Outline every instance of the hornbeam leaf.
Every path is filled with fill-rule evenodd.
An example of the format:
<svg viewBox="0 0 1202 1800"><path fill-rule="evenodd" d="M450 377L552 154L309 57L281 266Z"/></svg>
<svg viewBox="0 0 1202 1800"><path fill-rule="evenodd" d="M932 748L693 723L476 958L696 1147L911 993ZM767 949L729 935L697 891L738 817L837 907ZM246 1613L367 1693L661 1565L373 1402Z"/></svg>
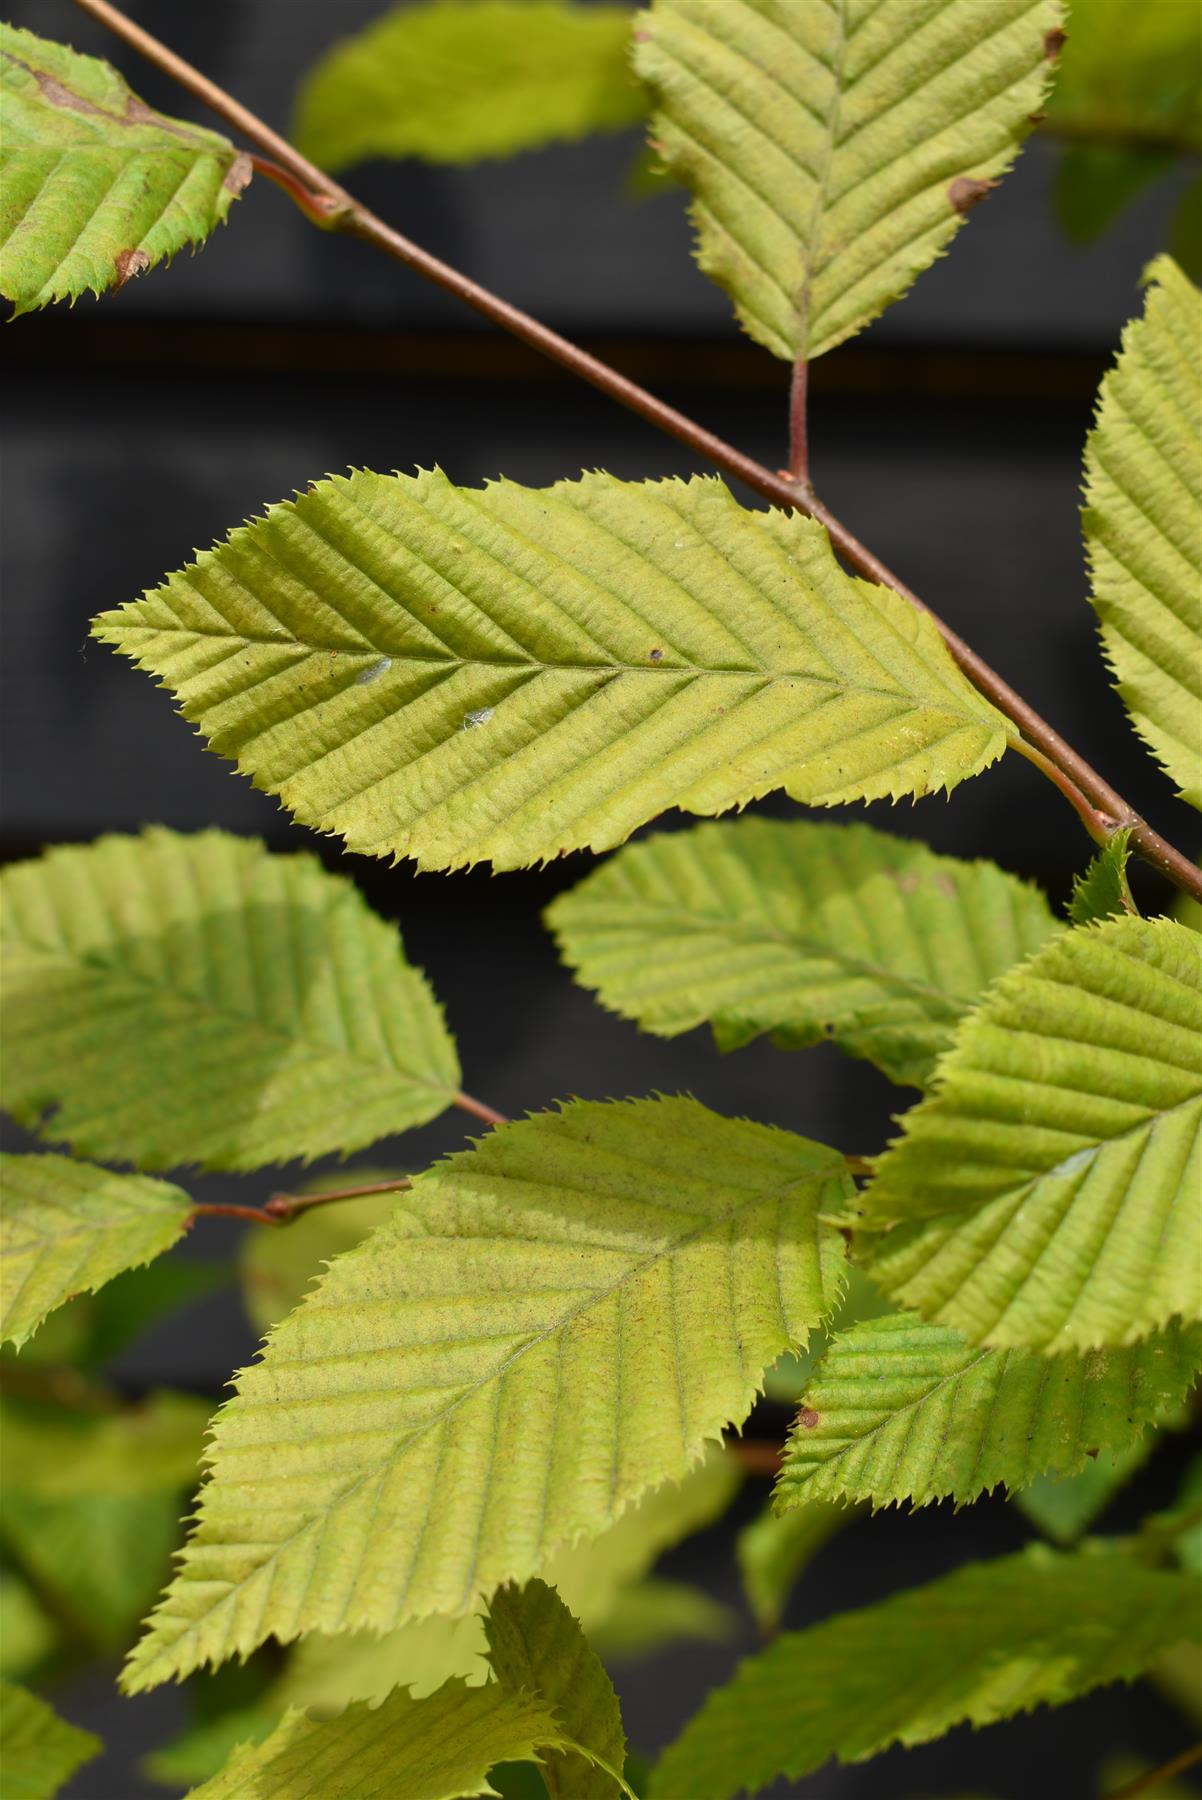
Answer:
<svg viewBox="0 0 1202 1800"><path fill-rule="evenodd" d="M1113 834L1099 850L1082 874L1074 877L1073 888L1067 914L1073 924L1084 925L1124 914L1139 915L1131 893L1126 872L1129 858L1129 829L1123 829Z"/></svg>
<svg viewBox="0 0 1202 1800"><path fill-rule="evenodd" d="M14 303L13 316L64 298L116 288L187 245L198 243L220 224L251 177L251 159L218 134L156 113L137 98L111 65L0 22L0 102L3 112L0 182L0 292Z"/></svg>
<svg viewBox="0 0 1202 1800"><path fill-rule="evenodd" d="M1202 1243L1197 1226L1202 1078L1197 1032L1202 986L1202 939L1174 921L1117 918L1064 932L1027 963L1001 979L961 1027L939 1070L937 1090L904 1117L904 1134L884 1156L862 1198L861 1254L874 1280L895 1298L979 1344L1057 1352L1130 1344L1180 1317L1202 1318Z"/></svg>
<svg viewBox="0 0 1202 1800"><path fill-rule="evenodd" d="M1202 466L1202 336L1197 328L1202 295L1170 258L1161 256L1152 265L1144 317L1126 327L1118 361L1101 385L1096 423L1087 441L1085 532L1104 649L1132 723L1188 801L1202 810Z"/></svg>
<svg viewBox="0 0 1202 1800"><path fill-rule="evenodd" d="M788 1633L741 1666L732 1683L714 1693L655 1769L653 1800L723 1800L768 1784L778 1776L802 1777L836 1756L845 1763L864 1760L896 1741L908 1746L930 1741L963 1721L979 1727L1044 1704L1062 1704L1104 1683L1135 1678L1163 1651L1183 1640L1202 1641L1202 1584L1194 1577L1145 1568L1120 1552L1061 1556L1038 1546L1015 1556L961 1567L947 1577L797 1633Z"/></svg>
<svg viewBox="0 0 1202 1800"><path fill-rule="evenodd" d="M948 1495L963 1503L999 1485L1020 1489L1039 1475L1074 1475L1099 1451L1128 1452L1164 1411L1182 1402L1202 1367L1202 1327L1170 1328L1130 1348L1048 1358L1029 1352L972 1347L946 1326L928 1324L912 1314L893 1314L862 1323L832 1341L813 1373L787 1443L774 1499L778 1509L833 1499L924 1505Z"/></svg>
<svg viewBox="0 0 1202 1800"><path fill-rule="evenodd" d="M501 1128L417 1179L405 1209L341 1258L274 1333L213 1426L212 1469L180 1568L125 1673L131 1691L308 1630L384 1630L432 1612L462 1614L502 1583L540 1573L556 1550L607 1528L641 1493L684 1474L726 1425L746 1417L765 1369L786 1345L802 1341L838 1301L843 1239L823 1218L851 1194L841 1156L781 1130L718 1117L691 1099L655 1099L609 1104L578 1102Z"/></svg>
<svg viewBox="0 0 1202 1800"><path fill-rule="evenodd" d="M1150 1432L1120 1452L1101 1452L1072 1477L1039 1477L1012 1497L1017 1508L1045 1536L1062 1547L1076 1542L1133 1474L1144 1465L1156 1447L1156 1433Z"/></svg>
<svg viewBox="0 0 1202 1800"><path fill-rule="evenodd" d="M185 1192L167 1183L115 1172L57 1155L0 1154L0 1340L22 1345L50 1312L81 1291L97 1289L117 1275L168 1250L184 1234L191 1204Z"/></svg>
<svg viewBox="0 0 1202 1800"><path fill-rule="evenodd" d="M628 55L632 15L626 6L592 5L586 8L560 0L430 0L386 13L360 33L336 44L309 73L298 97L294 136L307 156L334 171L370 157L418 157L434 163L467 163L634 124L646 113L646 99L630 70Z"/></svg>
<svg viewBox="0 0 1202 1800"><path fill-rule="evenodd" d="M923 1085L958 1020L992 979L1039 947L1056 929L1049 907L1039 891L986 862L961 862L866 826L747 818L651 838L626 848L549 907L546 918L577 977L615 1011L662 1036L673 1036L708 1020L720 1049L735 1048L765 1030L791 1048L832 1037L852 1055L868 1057L897 1082Z"/></svg>
<svg viewBox="0 0 1202 1800"><path fill-rule="evenodd" d="M106 837L87 847L57 849L0 876L5 1013L4 1102L17 1118L87 1154L157 1168L188 1162L234 1171L352 1148L436 1116L452 1101L459 1081L455 1050L425 979L406 963L395 931L371 914L350 881L327 873L311 855L270 855L261 844L209 830L189 837L154 828L137 837Z"/></svg>
<svg viewBox="0 0 1202 1800"><path fill-rule="evenodd" d="M653 90L652 138L671 173L692 190L698 262L731 296L744 329L780 357L810 361L864 328L942 252L970 209L1011 165L1049 83L1046 41L1061 15L1051 0L655 0L637 20L635 66Z"/></svg>
<svg viewBox="0 0 1202 1800"><path fill-rule="evenodd" d="M458 1800L495 1794L486 1777L495 1762L538 1760L538 1750L562 1746L565 1738L552 1712L540 1699L499 1685L471 1686L452 1680L432 1696L417 1700L400 1690L374 1708L356 1703L334 1720L320 1721L292 1708L263 1744L237 1752L221 1773L192 1792L190 1800L309 1800L381 1800L389 1794L409 1800Z"/></svg>
<svg viewBox="0 0 1202 1800"><path fill-rule="evenodd" d="M626 1759L626 1743L617 1697L611 1681L575 1617L552 1588L536 1578L519 1588L507 1584L492 1597L486 1622L490 1663L503 1687L534 1692L551 1708L574 1749L548 1753L540 1770L551 1800L613 1800L620 1791L634 1800L621 1775Z"/></svg>
<svg viewBox="0 0 1202 1800"><path fill-rule="evenodd" d="M32 1693L0 1679L0 1760L2 1764L5 1800L52 1800L75 1771L99 1754L103 1747L100 1739L60 1718L46 1703Z"/></svg>
<svg viewBox="0 0 1202 1800"><path fill-rule="evenodd" d="M718 479L630 484L599 474L536 491L502 480L480 491L455 489L439 471L409 478L362 473L326 481L241 530L146 598L98 618L94 633L160 677L217 749L306 822L369 854L413 857L424 867L455 867L488 859L498 868L521 866L583 847L609 848L668 806L712 814L782 787L796 799L826 805L948 788L997 759L1009 726L957 671L932 624L892 591L844 575L820 526L798 514L744 511Z"/></svg>
<svg viewBox="0 0 1202 1800"><path fill-rule="evenodd" d="M821 1500L798 1505L783 1513L766 1509L739 1532L735 1548L745 1595L760 1632L767 1634L777 1630L792 1590L800 1574L825 1543L854 1518L854 1509Z"/></svg>

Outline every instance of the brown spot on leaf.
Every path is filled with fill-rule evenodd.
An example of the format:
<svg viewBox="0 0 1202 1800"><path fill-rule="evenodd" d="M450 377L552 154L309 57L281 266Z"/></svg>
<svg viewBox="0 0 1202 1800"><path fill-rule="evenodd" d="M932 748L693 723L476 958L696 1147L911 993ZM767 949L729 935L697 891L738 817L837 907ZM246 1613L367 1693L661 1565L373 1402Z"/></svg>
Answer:
<svg viewBox="0 0 1202 1800"><path fill-rule="evenodd" d="M811 1408L803 1408L798 1415L798 1423L806 1429L814 1429L820 1424L820 1414Z"/></svg>
<svg viewBox="0 0 1202 1800"><path fill-rule="evenodd" d="M987 197L991 190L999 184L993 179L959 176L952 181L948 189L948 198L953 208L962 215L966 214L975 206Z"/></svg>
<svg viewBox="0 0 1202 1800"><path fill-rule="evenodd" d="M250 181L253 173L253 165L251 157L245 153L238 153L222 182L222 188L236 195L240 195Z"/></svg>
<svg viewBox="0 0 1202 1800"><path fill-rule="evenodd" d="M651 649L649 653L649 660L654 663L658 663L662 661L664 652L661 648L656 647Z"/></svg>
<svg viewBox="0 0 1202 1800"><path fill-rule="evenodd" d="M143 249L129 248L120 252L115 259L116 276L115 289L119 290L132 279L145 272L150 266L150 257Z"/></svg>
<svg viewBox="0 0 1202 1800"><path fill-rule="evenodd" d="M956 899L956 888L953 879L945 873L941 873L935 876L933 884L937 891L949 899Z"/></svg>
<svg viewBox="0 0 1202 1800"><path fill-rule="evenodd" d="M920 884L920 879L917 873L912 870L900 874L897 878L897 885L900 892L907 895L916 891Z"/></svg>
<svg viewBox="0 0 1202 1800"><path fill-rule="evenodd" d="M1067 40L1067 33L1062 27L1054 27L1047 32L1044 39L1044 55L1049 60L1055 60L1059 55Z"/></svg>

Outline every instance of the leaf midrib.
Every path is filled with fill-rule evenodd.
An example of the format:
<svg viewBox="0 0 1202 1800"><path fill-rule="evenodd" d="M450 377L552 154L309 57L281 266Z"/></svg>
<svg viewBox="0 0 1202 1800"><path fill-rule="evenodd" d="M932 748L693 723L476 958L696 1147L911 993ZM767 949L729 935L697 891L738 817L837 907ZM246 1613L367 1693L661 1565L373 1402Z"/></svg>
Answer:
<svg viewBox="0 0 1202 1800"><path fill-rule="evenodd" d="M519 1359L564 1330L594 1306L608 1302L615 1292L642 1276L666 1257L674 1257L706 1232L722 1228L775 1191L780 1202L794 1189L825 1184L846 1168L841 1157L828 1166L751 1191L744 1190L734 1203L722 1213L707 1215L689 1231L628 1265L620 1276L603 1288L589 1288L584 1299L540 1332L528 1336L504 1361L467 1385L438 1413L408 1432L388 1455L359 1474L328 1503L321 1515L310 1518L286 1537L245 1578L231 1585L216 1604L185 1628L145 1666L153 1667L162 1656L170 1654L178 1644L196 1637L202 1623L231 1601L237 1592L271 1568L287 1550L316 1528L324 1529L330 1517L368 1482L397 1467L410 1450L484 1388L500 1380ZM822 1276L822 1232L832 1229L823 1225L815 1205L814 1214L816 1259L819 1284ZM461 1233L444 1236L439 1241L450 1245L461 1241L489 1243L494 1240ZM398 1624L403 1618L400 1608L417 1562L415 1550L398 1605ZM217 1449L214 1445L207 1486L216 1479ZM490 1179L502 1185L511 1178L493 1170ZM571 1541L567 1539L548 1548L548 1556ZM782 1322L786 1342L789 1336L782 1306ZM253 1367L259 1372L268 1365L263 1360ZM421 1235L432 1239L437 1235L429 1230ZM186 1579L181 1571L177 1581Z"/></svg>

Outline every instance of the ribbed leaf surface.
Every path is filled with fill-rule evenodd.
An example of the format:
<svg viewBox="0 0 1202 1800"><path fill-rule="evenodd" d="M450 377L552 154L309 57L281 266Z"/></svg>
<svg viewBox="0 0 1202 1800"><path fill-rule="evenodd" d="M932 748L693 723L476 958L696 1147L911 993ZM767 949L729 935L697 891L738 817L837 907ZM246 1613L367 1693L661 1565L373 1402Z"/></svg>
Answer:
<svg viewBox="0 0 1202 1800"><path fill-rule="evenodd" d="M470 1687L454 1680L426 1699L415 1700L400 1690L375 1708L353 1705L334 1720L320 1721L291 1709L263 1744L237 1752L221 1773L192 1792L191 1800L323 1800L448 1800L495 1794L486 1776L496 1762L537 1760L540 1748L562 1743L562 1734L553 1715L539 1699L495 1684Z"/></svg>
<svg viewBox="0 0 1202 1800"><path fill-rule="evenodd" d="M549 859L575 847L609 848L668 806L712 814L781 787L800 800L824 804L944 789L994 761L1006 745L1007 723L960 676L931 623L891 591L848 578L836 565L824 531L799 514L746 512L717 479L630 484L599 474L536 491L501 481L479 491L456 489L438 471L410 478L363 473L323 482L241 530L144 599L98 619L96 634L160 677L216 748L307 822L370 854L411 856L427 868L491 861L501 869Z"/></svg>
<svg viewBox="0 0 1202 1800"><path fill-rule="evenodd" d="M1162 1651L1183 1640L1202 1641L1202 1585L1195 1578L1147 1569L1119 1554L1059 1556L1041 1548L991 1562L964 1566L945 1578L798 1633L789 1633L743 1664L731 1684L715 1692L656 1768L652 1800L725 1800L766 1785L781 1774L798 1779L836 1756L845 1763L863 1760L896 1741L908 1745L930 1741L963 1721L981 1726L1043 1704L1062 1704L1102 1684L1135 1678Z"/></svg>
<svg viewBox="0 0 1202 1800"><path fill-rule="evenodd" d="M1041 945L1056 927L1039 891L986 862L960 862L866 826L744 819L656 837L628 847L551 906L546 916L567 962L607 1006L662 1036L672 1036L709 1020L720 1048L730 1049L767 1030L791 1047L832 1037L851 1054L872 1060L896 1081L922 1085L960 1017L991 980Z"/></svg>
<svg viewBox="0 0 1202 1800"><path fill-rule="evenodd" d="M0 1154L0 1338L21 1346L49 1313L81 1290L95 1290L121 1272L165 1252L182 1236L191 1204L186 1193L166 1183L120 1173L60 1156Z"/></svg>
<svg viewBox="0 0 1202 1800"><path fill-rule="evenodd" d="M486 1625L491 1666L504 1687L537 1694L551 1710L576 1751L548 1752L541 1767L550 1800L614 1800L625 1788L621 1780L627 1748L618 1701L612 1682L578 1623L553 1588L536 1579L519 1588L504 1586L492 1598Z"/></svg>
<svg viewBox="0 0 1202 1800"><path fill-rule="evenodd" d="M424 977L406 964L395 931L371 914L353 886L306 855L269 855L261 844L212 831L186 837L155 828L138 837L107 837L88 847L59 849L6 871L0 881L5 1012L4 1103L19 1119L86 1154L156 1168L187 1162L233 1170L353 1148L438 1115L451 1101L459 1083L455 1051Z"/></svg>
<svg viewBox="0 0 1202 1800"><path fill-rule="evenodd" d="M942 251L969 210L1011 163L1042 101L1048 80L1045 38L1060 16L1051 0L655 0L636 27L636 67L653 89L653 136L669 169L693 192L699 263L733 298L740 321L750 334L780 357L814 359L855 333L903 293Z"/></svg>
<svg viewBox="0 0 1202 1800"><path fill-rule="evenodd" d="M623 5L576 6L573 0L420 0L387 13L356 36L341 41L309 72L298 99L294 137L306 154L326 169L341 169L368 157L416 157L436 163L467 163L634 124L645 114L646 100L629 67L631 12Z"/></svg>
<svg viewBox="0 0 1202 1800"><path fill-rule="evenodd" d="M1127 1451L1165 1410L1182 1402L1202 1366L1202 1327L1172 1328L1130 1348L1048 1358L1030 1352L974 1348L945 1326L927 1324L912 1314L891 1314L857 1325L831 1342L808 1385L788 1442L774 1500L781 1507L837 1498L922 1505L949 1495L964 1503L998 1485L1019 1489L1041 1474L1073 1475L1099 1450Z"/></svg>
<svg viewBox="0 0 1202 1800"><path fill-rule="evenodd" d="M5 1800L51 1800L75 1771L98 1754L103 1746L98 1738L62 1720L42 1699L6 1681L0 1681L0 1746Z"/></svg>
<svg viewBox="0 0 1202 1800"><path fill-rule="evenodd" d="M1123 918L1063 933L1028 963L1001 979L965 1023L940 1067L937 1091L905 1115L903 1137L880 1159L876 1178L862 1196L862 1255L875 1281L895 1298L977 1343L1057 1352L1131 1343L1179 1316L1202 1318L1202 1237L1198 1230L1202 1077L1198 1030L1202 1007L1202 938L1172 921Z"/></svg>
<svg viewBox="0 0 1202 1800"><path fill-rule="evenodd" d="M832 1310L841 1280L842 1239L818 1218L846 1201L850 1186L837 1153L776 1129L717 1117L694 1101L661 1099L613 1104L578 1103L504 1127L417 1179L404 1212L345 1255L270 1337L262 1362L247 1372L215 1424L211 1472L184 1560L126 1674L135 1689L251 1649L270 1633L286 1642L306 1630L390 1629L408 1617L469 1611L479 1596L543 1570L555 1549L605 1529L629 1503L656 1484L682 1476L727 1423L745 1418L766 1365Z"/></svg>
<svg viewBox="0 0 1202 1800"><path fill-rule="evenodd" d="M252 175L250 159L219 134L155 113L134 95L117 72L106 63L6 24L0 24L0 104L4 110L0 161L0 292L14 303L14 316L55 300L113 289L189 244L201 242L224 218Z"/></svg>
<svg viewBox="0 0 1202 1800"><path fill-rule="evenodd" d="M1118 362L1102 383L1096 422L1087 442L1085 532L1104 647L1133 724L1189 802L1202 810L1202 334L1197 327L1202 295L1169 257L1154 262L1144 316L1126 329Z"/></svg>
<svg viewBox="0 0 1202 1800"><path fill-rule="evenodd" d="M1092 859L1084 872L1075 877L1068 909L1069 920L1074 924L1083 925L1100 921L1108 917L1139 913L1130 890L1126 871L1129 858L1129 831L1125 829L1115 833Z"/></svg>

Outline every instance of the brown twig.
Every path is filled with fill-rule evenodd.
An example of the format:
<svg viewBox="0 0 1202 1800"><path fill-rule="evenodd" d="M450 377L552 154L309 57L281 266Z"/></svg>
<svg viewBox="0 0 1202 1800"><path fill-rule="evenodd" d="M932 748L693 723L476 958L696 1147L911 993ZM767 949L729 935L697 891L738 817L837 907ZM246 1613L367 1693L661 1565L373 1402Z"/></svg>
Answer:
<svg viewBox="0 0 1202 1800"><path fill-rule="evenodd" d="M1202 1762L1202 1742L1198 1742L1184 1752L1136 1778L1108 1795L1106 1800L1134 1800L1138 1795L1151 1794L1175 1777Z"/></svg>
<svg viewBox="0 0 1202 1800"><path fill-rule="evenodd" d="M304 193L306 216L320 203L323 227L359 237L414 270L491 321L619 402L775 504L804 511L823 525L840 557L863 578L891 588L932 618L950 652L970 681L1060 773L1059 787L1082 817L1090 806L1106 819L1109 829L1129 827L1131 847L1183 890L1202 900L1202 872L1152 828L1059 733L816 498L792 477L771 471L567 339L407 239L365 207L252 112L105 0L75 0L75 4L152 62L259 148Z"/></svg>
<svg viewBox="0 0 1202 1800"><path fill-rule="evenodd" d="M276 1225L283 1223L282 1219L273 1216L264 1208L228 1203L214 1203L195 1203L190 1210L187 1221L189 1225L198 1217L227 1217L261 1224Z"/></svg>
<svg viewBox="0 0 1202 1800"><path fill-rule="evenodd" d="M811 493L808 440L808 363L804 357L799 357L794 364L790 389L790 452L789 475L807 496Z"/></svg>
<svg viewBox="0 0 1202 1800"><path fill-rule="evenodd" d="M454 1096L454 1104L462 1110L493 1126L499 1126L510 1122L507 1116L481 1101L461 1091Z"/></svg>
<svg viewBox="0 0 1202 1800"><path fill-rule="evenodd" d="M757 1477L775 1478L779 1470L783 1448L781 1444L764 1440L738 1438L727 1438L727 1450L748 1474Z"/></svg>
<svg viewBox="0 0 1202 1800"><path fill-rule="evenodd" d="M307 1195L296 1195L280 1192L273 1194L261 1209L270 1220L285 1223L301 1212L328 1204L409 1189L413 1184L408 1176L399 1176L388 1180Z"/></svg>

